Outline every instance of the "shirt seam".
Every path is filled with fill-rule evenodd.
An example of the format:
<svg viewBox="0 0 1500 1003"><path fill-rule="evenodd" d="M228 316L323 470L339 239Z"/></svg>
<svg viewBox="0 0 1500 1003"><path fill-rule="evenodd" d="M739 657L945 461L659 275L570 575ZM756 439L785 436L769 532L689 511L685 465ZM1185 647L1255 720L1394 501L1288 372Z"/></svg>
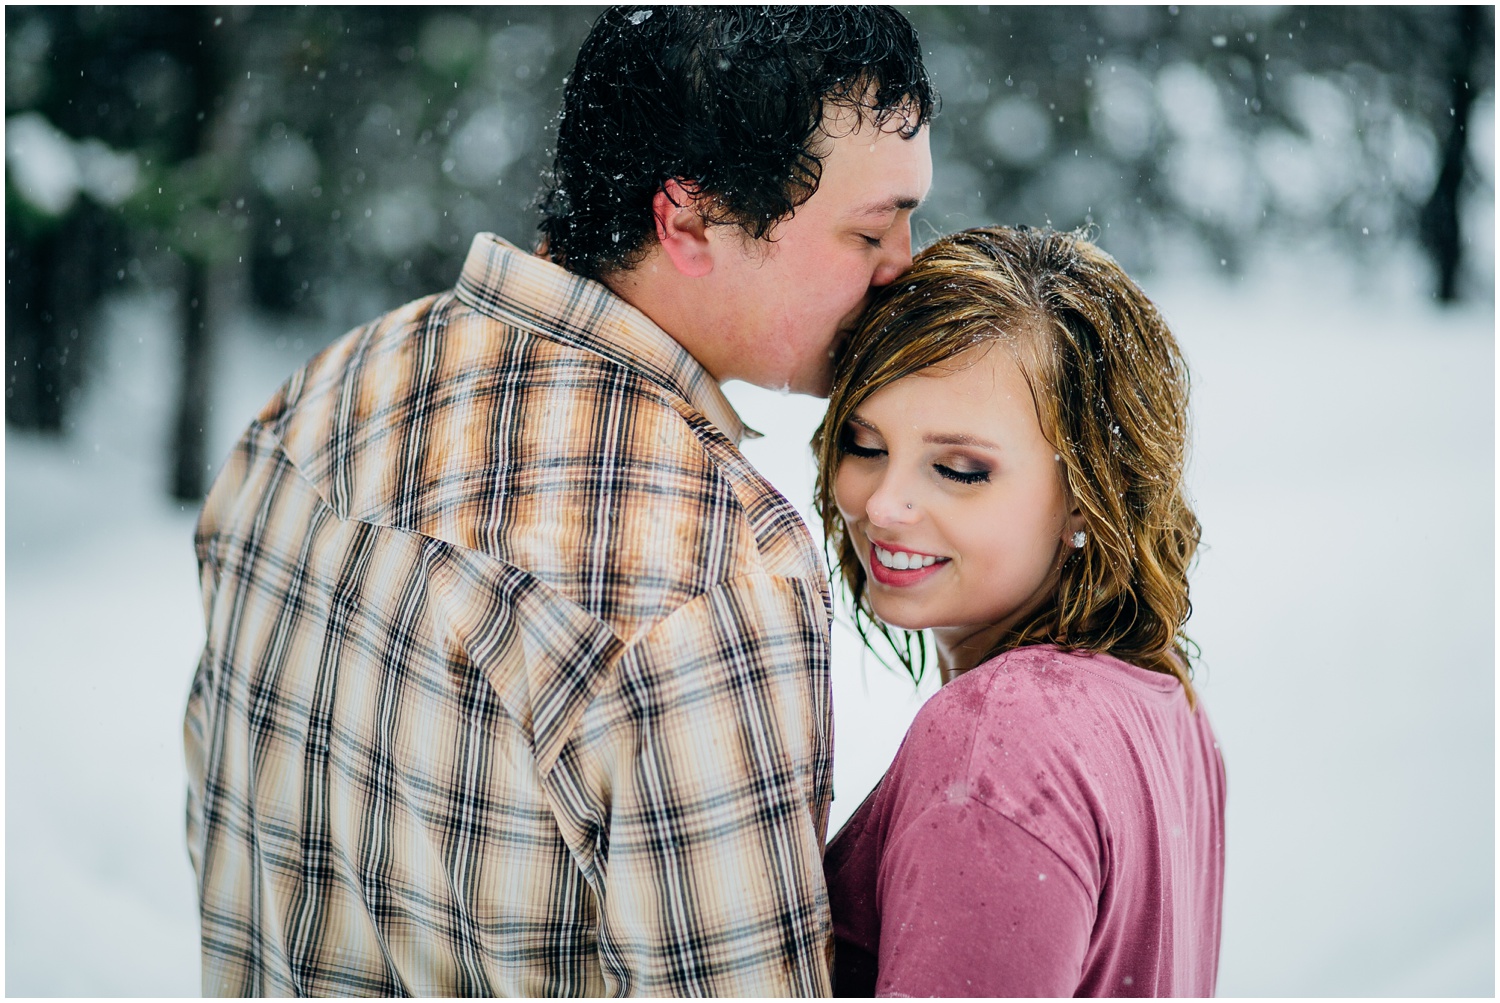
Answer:
<svg viewBox="0 0 1500 1003"><path fill-rule="evenodd" d="M964 765L965 798L975 804L983 807L1008 821L1018 829L1046 848L1074 878L1088 896L1089 884L1040 836L995 805L983 800L975 793L974 777L976 772L974 761L979 720L984 718L991 704L993 688L997 685L1000 673L993 671L985 682L982 708L976 716L975 725L968 737L968 748ZM1001 658L1011 654L1007 652Z"/></svg>
<svg viewBox="0 0 1500 1003"><path fill-rule="evenodd" d="M700 408L676 381L664 379L657 371L632 365L628 361L613 357L592 347L583 344L508 311L499 311L507 314L502 318L454 293L454 301L474 316L504 326L525 336L540 338L559 348L588 356L616 372L625 374L642 387L651 387L653 398L680 414L684 408L702 419L706 425L715 430L728 442L738 448L732 429L724 429ZM730 417L737 421L744 437L761 436L747 427L738 415L732 413Z"/></svg>
<svg viewBox="0 0 1500 1003"><path fill-rule="evenodd" d="M650 398L679 417L703 462L724 490L725 507L749 539L755 542L756 567L745 570L750 574L772 574L765 570L764 554L735 480L727 475L723 464L713 454L704 436L717 433L730 447L735 445L716 424L689 401L677 396L636 370L590 352L629 376L635 381L656 391ZM520 573L603 625L624 643L629 643L606 621L590 613L531 569L484 550L459 544L391 521L350 515L340 515L316 479L307 472L288 446L284 433L284 424L292 415L295 406L284 409L272 423L256 418L250 423L274 439L276 452L296 471L298 477L340 521L365 525L375 529L387 529L497 562ZM724 583L743 576L736 574L718 580L706 587L687 595L671 612ZM702 431L689 419L695 415L703 421Z"/></svg>
<svg viewBox="0 0 1500 1003"><path fill-rule="evenodd" d="M460 281L450 291L454 300L476 315L546 339L554 344L590 354L622 370L632 373L678 398L698 412L702 411L687 392L690 374L676 372L677 365L666 371L632 366L627 359L613 357L570 336L564 325L548 326L543 318L528 317L511 305L515 298L511 296L501 297L495 286L467 280L465 273L461 273ZM663 331L663 335L695 366L702 370L702 377L712 382L713 378L695 357ZM626 307L638 310L602 283L592 283L599 285L602 291L589 290L591 295L607 297ZM729 404L732 419L738 422L742 430L750 431ZM609 302L606 307L610 314L619 313L619 307ZM576 282L592 282L570 273L569 277ZM611 318L619 326L627 326L622 319ZM733 429L721 430L728 439ZM705 416L709 423L717 428L717 423ZM551 317L555 323L562 318Z"/></svg>
<svg viewBox="0 0 1500 1003"><path fill-rule="evenodd" d="M758 571L729 577L689 597L655 620L629 640L620 639L619 646L608 659L600 664L598 680L588 698L577 708L564 734L558 741L558 749L563 749L578 737L581 724L596 705L617 695L619 683L619 667L634 657L650 643L654 634L667 627L671 620L714 594L747 579L769 579L796 591L796 583L814 584L796 576L780 575L765 571ZM556 791L552 789L551 777L559 771L568 772L575 768L561 755L555 755L540 774L543 778L547 797L556 811L560 804ZM589 850L591 860L595 857L597 846ZM612 630L612 634L618 639L619 635Z"/></svg>
<svg viewBox="0 0 1500 1003"><path fill-rule="evenodd" d="M1153 697L1175 697L1181 693L1181 682L1174 677L1161 673L1152 673L1160 676L1171 685L1152 686L1155 680L1149 681L1128 676L1122 681L1121 674L1110 672L1090 663L1094 657L1107 657L1139 670L1141 666L1136 666L1106 652L1063 651L1052 645L1029 645L1003 652L986 664L999 665L1010 662L1013 656L1020 657L1031 648L1044 648L1050 655L1064 660L1068 667L1088 674L1092 677L1124 690L1140 692L1137 687L1145 688Z"/></svg>
<svg viewBox="0 0 1500 1003"><path fill-rule="evenodd" d="M780 581L801 582L818 591L821 585L813 579L766 570L760 548L755 546L757 565L720 578L683 596L681 600L644 624L630 637L623 636L611 623L588 610L531 569L484 550L455 543L419 530L357 516L341 516L290 452L276 429L261 423L260 428L275 439L277 453L295 471L298 478L340 522L362 525L378 531L389 531L496 563L514 571L524 578L528 587L534 586L545 593L549 599L568 606L608 631L621 645L621 656L686 607L732 584L750 578L767 578ZM705 449L705 459L728 490L728 497L733 498L733 510L748 537L756 539L743 504L729 479L724 477L722 468Z"/></svg>
<svg viewBox="0 0 1500 1003"><path fill-rule="evenodd" d="M1089 890L1089 886L1050 844L1006 813L973 795L966 792L961 802L976 806L999 818L1024 835L1032 842L1045 849L1050 857L1067 873L1073 878L1086 900L1093 900L1094 896ZM916 830L921 819L930 812L956 803L944 800L932 802L924 806L920 812L887 842L887 846L882 851L882 857L910 832Z"/></svg>

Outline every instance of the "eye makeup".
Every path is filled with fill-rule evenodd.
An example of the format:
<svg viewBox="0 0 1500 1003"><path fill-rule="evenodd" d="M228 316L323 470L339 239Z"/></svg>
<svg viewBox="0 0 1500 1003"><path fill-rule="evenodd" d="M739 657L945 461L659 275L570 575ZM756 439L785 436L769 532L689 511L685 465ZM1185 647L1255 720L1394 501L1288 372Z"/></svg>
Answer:
<svg viewBox="0 0 1500 1003"><path fill-rule="evenodd" d="M976 484L989 482L990 477L990 471L983 468L971 471L964 471L955 469L945 464L935 463L932 467L939 475L949 480L964 484Z"/></svg>
<svg viewBox="0 0 1500 1003"><path fill-rule="evenodd" d="M885 450L874 446L867 446L859 444L856 440L857 431L864 426L852 422L845 425L839 436L838 445L841 452L859 458L870 458L885 454Z"/></svg>

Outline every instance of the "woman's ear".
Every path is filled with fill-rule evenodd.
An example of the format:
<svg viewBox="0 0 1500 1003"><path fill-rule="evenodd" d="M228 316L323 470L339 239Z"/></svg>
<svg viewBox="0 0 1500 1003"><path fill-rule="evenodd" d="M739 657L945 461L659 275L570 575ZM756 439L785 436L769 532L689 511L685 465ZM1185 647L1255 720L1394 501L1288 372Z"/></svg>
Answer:
<svg viewBox="0 0 1500 1003"><path fill-rule="evenodd" d="M680 273L689 278L703 277L713 270L712 248L707 236L707 223L696 206L700 195L690 192L676 179L668 179L653 197L652 204L658 240L666 256Z"/></svg>
<svg viewBox="0 0 1500 1003"><path fill-rule="evenodd" d="M1080 549L1087 538L1086 523L1083 513L1072 493L1064 484L1066 514L1063 524L1061 536L1065 554L1068 550Z"/></svg>

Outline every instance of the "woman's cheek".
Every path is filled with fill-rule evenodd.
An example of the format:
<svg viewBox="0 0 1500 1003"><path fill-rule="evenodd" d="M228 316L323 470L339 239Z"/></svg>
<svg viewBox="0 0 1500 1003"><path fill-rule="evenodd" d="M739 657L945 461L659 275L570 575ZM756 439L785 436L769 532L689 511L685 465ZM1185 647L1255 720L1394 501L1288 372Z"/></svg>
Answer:
<svg viewBox="0 0 1500 1003"><path fill-rule="evenodd" d="M858 478L848 462L844 461L839 464L834 477L834 499L840 515L847 527L862 518L864 508L860 502L868 496L859 492Z"/></svg>

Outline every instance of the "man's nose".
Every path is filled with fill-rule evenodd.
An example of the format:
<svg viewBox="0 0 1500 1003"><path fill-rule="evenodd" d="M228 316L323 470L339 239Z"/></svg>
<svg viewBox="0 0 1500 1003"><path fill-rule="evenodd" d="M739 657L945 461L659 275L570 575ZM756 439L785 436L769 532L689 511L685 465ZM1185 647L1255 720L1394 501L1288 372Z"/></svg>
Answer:
<svg viewBox="0 0 1500 1003"><path fill-rule="evenodd" d="M871 286L880 287L889 284L910 268L912 260L910 221L903 221L890 232L883 244L889 251L874 273L871 280Z"/></svg>

